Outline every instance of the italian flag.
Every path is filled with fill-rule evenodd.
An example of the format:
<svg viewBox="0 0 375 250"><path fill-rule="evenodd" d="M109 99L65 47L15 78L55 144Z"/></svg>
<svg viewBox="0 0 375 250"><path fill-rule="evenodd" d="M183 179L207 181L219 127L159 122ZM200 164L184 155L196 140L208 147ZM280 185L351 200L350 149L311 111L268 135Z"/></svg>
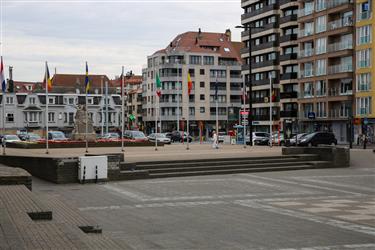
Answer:
<svg viewBox="0 0 375 250"><path fill-rule="evenodd" d="M159 97L161 96L161 92L162 84L158 74L157 72L156 77L156 93Z"/></svg>

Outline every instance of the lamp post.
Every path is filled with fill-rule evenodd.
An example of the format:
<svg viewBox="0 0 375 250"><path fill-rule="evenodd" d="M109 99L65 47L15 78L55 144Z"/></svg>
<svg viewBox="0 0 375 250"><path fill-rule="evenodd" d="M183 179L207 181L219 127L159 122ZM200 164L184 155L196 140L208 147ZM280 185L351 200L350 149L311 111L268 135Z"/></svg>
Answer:
<svg viewBox="0 0 375 250"><path fill-rule="evenodd" d="M255 27L251 27L250 24L246 24L248 25L239 25L234 27L236 28L245 29L245 31L248 30L249 32L249 39L248 48L249 58L248 62L249 72L248 83L249 91L248 89L249 103L249 112L248 119L250 142L250 146L253 146L253 135L252 137L253 131L253 126L252 121L253 123L252 104L252 89L251 76L252 72L251 61L251 39L252 29ZM254 29L264 29L261 27L257 27ZM246 140L246 135L244 135L244 140Z"/></svg>

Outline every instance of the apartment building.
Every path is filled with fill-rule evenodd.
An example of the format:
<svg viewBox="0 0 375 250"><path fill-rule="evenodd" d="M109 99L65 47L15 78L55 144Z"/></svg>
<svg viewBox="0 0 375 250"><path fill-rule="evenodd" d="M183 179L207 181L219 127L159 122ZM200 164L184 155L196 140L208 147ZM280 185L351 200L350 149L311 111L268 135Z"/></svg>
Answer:
<svg viewBox="0 0 375 250"><path fill-rule="evenodd" d="M347 127L349 123L349 119L354 112L353 107L354 74L355 60L353 43L355 38L354 34L355 16L355 7L352 0L298 0L299 6L298 24L299 30L298 40L299 48L298 66L299 70L299 96L298 100L299 110L299 120L301 131L310 132L320 130L328 130L334 132L339 142L346 142L348 132Z"/></svg>
<svg viewBox="0 0 375 250"><path fill-rule="evenodd" d="M63 131L69 135L74 128L75 118L75 114L79 105L85 105L86 101L86 95L84 91L84 83L85 75L57 74L52 78L53 88L49 94L47 100L42 83L15 82L15 89L10 93L0 95L1 106L5 104L5 110L4 115L1 107L0 125L5 118L5 125L6 133L14 133L20 129L26 129L41 134L45 127L46 111L46 104L48 101L48 121L50 130L58 130ZM88 95L88 112L93 121L94 128L97 133L101 133L102 129L117 130L121 125L121 96L119 95L117 86L109 85L107 99L105 94L101 94L101 90L106 93L105 86L105 82L109 83L110 81L107 76L103 75L89 76L92 84L91 89L93 93Z"/></svg>
<svg viewBox="0 0 375 250"><path fill-rule="evenodd" d="M356 135L364 133L363 125L368 125L367 131L366 131L369 136L374 136L375 126L375 87L373 79L375 70L374 57L375 59L375 50L373 40L373 35L375 31L375 19L373 16L375 12L374 0L357 0L356 5L356 21L355 25L356 27L356 65L355 108L356 106L355 115L356 118L360 118L361 124L357 124L355 127L355 133Z"/></svg>
<svg viewBox="0 0 375 250"><path fill-rule="evenodd" d="M240 51L242 43L232 41L230 29L223 33L202 32L199 28L199 32L188 32L178 35L166 48L156 52L148 58L147 68L143 71L144 78L142 87L143 91L143 118L146 132L149 133L154 130L157 105L155 80L158 74L162 83L160 102L161 129L163 132L186 128L186 121L189 115L190 126L189 130L192 135L203 135L208 136L210 131L216 128L216 102L215 97L217 93L219 129L224 130L231 129L238 121L239 110L241 106L241 88L242 84ZM188 94L188 74L190 74L193 86L190 96Z"/></svg>
<svg viewBox="0 0 375 250"><path fill-rule="evenodd" d="M297 98L298 82L297 78L298 66L297 60L298 50L297 38L298 30L297 18L298 10L298 4L297 0L260 0L256 1L252 0L242 1L241 5L245 12L241 18L242 25L245 26L245 30L242 34L242 41L246 44L246 48L243 49L241 55L246 63L242 68L248 84L251 84L252 89L253 117L253 131L269 131L270 125L270 107L272 104L272 123L273 131L278 130L283 130L286 121L292 122L296 131L298 109ZM249 44L251 47L251 57L249 60ZM251 63L251 77L250 75L249 62Z"/></svg>

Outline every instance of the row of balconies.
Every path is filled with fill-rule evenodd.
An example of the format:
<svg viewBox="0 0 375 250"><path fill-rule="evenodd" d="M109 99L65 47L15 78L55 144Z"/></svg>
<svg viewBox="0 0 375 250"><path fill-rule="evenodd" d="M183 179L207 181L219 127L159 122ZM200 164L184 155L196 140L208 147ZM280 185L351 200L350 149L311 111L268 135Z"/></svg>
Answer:
<svg viewBox="0 0 375 250"><path fill-rule="evenodd" d="M345 96L349 96L353 95L353 91L351 90L343 90L339 88L329 88L328 91L324 90L319 91L315 91L315 95L314 96L314 91L308 91L301 93L300 94L299 98L302 99L308 98L323 97L332 97Z"/></svg>
<svg viewBox="0 0 375 250"><path fill-rule="evenodd" d="M345 41L341 42L329 44L328 45L326 49L326 50L316 48L301 50L299 53L299 58L303 58L321 54L328 53L333 53L339 51L351 49L353 49L353 45L352 41Z"/></svg>
<svg viewBox="0 0 375 250"><path fill-rule="evenodd" d="M317 5L316 4L315 9L313 8L308 8L310 9L304 8L299 10L299 12L298 16L301 17L302 17L313 14L315 10L317 12L327 9L331 9L342 5L353 3L353 0L326 0L328 1L321 3L323 4Z"/></svg>
<svg viewBox="0 0 375 250"><path fill-rule="evenodd" d="M301 38L309 36L323 32L335 30L340 28L353 26L353 20L350 18L346 18L344 19L340 19L329 22L327 24L325 27L323 25L319 30L321 31L319 32L314 31L314 29L308 30L304 29L300 29L299 32L299 36L297 37Z"/></svg>
<svg viewBox="0 0 375 250"><path fill-rule="evenodd" d="M319 71L311 69L312 70L303 70L300 72L300 76L301 78L305 78L317 76L328 75L343 73L353 72L353 66L350 64L337 64L339 65L334 65L328 66L327 70L324 68Z"/></svg>
<svg viewBox="0 0 375 250"><path fill-rule="evenodd" d="M278 10L279 8L279 4L275 3L277 4L273 4L265 6L263 8L246 13L241 15L241 20L244 20L255 16L266 12L274 10Z"/></svg>

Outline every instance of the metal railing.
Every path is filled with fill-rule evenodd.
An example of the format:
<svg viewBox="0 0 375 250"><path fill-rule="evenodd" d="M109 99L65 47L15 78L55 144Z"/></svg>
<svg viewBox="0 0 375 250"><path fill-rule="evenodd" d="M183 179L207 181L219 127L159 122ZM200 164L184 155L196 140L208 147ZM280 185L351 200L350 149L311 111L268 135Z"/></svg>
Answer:
<svg viewBox="0 0 375 250"><path fill-rule="evenodd" d="M352 95L353 93L353 91L351 90L347 90L343 91L339 88L332 88L328 89L328 92L329 96L343 96Z"/></svg>
<svg viewBox="0 0 375 250"><path fill-rule="evenodd" d="M328 44L328 52L333 52L349 49L353 49L353 42L351 41L344 41L336 43Z"/></svg>
<svg viewBox="0 0 375 250"><path fill-rule="evenodd" d="M329 30L333 30L338 29L344 27L353 26L353 23L352 18L346 18L344 19L340 19L333 21L329 22L328 24L328 28Z"/></svg>
<svg viewBox="0 0 375 250"><path fill-rule="evenodd" d="M333 65L328 67L328 74L334 74L341 73L352 72L353 70L353 66L350 64L340 64L336 65Z"/></svg>
<svg viewBox="0 0 375 250"><path fill-rule="evenodd" d="M299 58L309 57L314 55L314 49L310 48L312 49L308 49L302 50L299 52Z"/></svg>

